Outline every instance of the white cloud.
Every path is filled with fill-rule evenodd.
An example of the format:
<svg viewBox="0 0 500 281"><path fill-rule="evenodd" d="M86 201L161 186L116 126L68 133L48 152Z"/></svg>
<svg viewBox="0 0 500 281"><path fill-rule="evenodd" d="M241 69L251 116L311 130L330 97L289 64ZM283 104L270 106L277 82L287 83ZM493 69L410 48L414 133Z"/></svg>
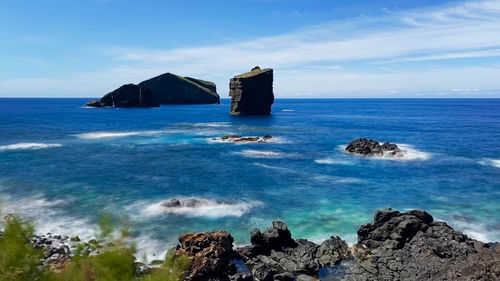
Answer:
<svg viewBox="0 0 500 281"><path fill-rule="evenodd" d="M275 91L278 96L295 96L305 92L309 96L343 96L356 95L365 96L386 94L391 95L417 94L437 92L457 93L449 89L482 89L465 93L485 95L500 89L500 72L497 67L470 63L458 67L446 62L451 59L490 58L500 57L500 1L466 2L455 6L440 7L402 12L388 12L376 18L363 17L311 26L287 34L219 45L165 50L127 47L110 48L106 51L116 66L106 70L90 73L76 74L58 79L42 79L44 87L40 89L65 91L78 85L80 92L71 94L78 95L97 96L124 83L136 82L166 71L208 79L216 82L222 97L226 97L228 80L232 75L248 70L255 65L275 68ZM23 79L0 81L0 93L31 92L36 87L29 87L29 82ZM398 62L398 67L381 73L379 68L369 67L374 63L389 63ZM405 63L420 63L417 71Z"/></svg>

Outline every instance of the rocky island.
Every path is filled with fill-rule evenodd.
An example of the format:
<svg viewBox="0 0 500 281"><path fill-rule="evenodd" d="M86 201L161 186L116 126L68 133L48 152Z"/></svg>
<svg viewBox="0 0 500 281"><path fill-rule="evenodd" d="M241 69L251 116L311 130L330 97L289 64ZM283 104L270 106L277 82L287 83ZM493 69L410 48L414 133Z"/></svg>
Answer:
<svg viewBox="0 0 500 281"><path fill-rule="evenodd" d="M230 90L229 95L231 98L231 104L230 111L231 115L269 115L271 112L271 107L274 101L273 86L273 70L269 68L265 69L260 69L260 67L256 66L249 72L237 75L230 80Z"/></svg>
<svg viewBox="0 0 500 281"><path fill-rule="evenodd" d="M216 91L216 85L212 82L202 80L189 77L184 77L169 73L166 73L142 82L137 85L133 84L127 84L107 94L99 100L93 100L86 104L87 107L157 107L161 104L216 104L220 103L220 98Z"/></svg>
<svg viewBox="0 0 500 281"><path fill-rule="evenodd" d="M383 143L370 139L361 138L353 141L348 144L345 150L350 153L363 156L383 156L383 155L399 157L399 156L403 156L403 152L396 144L387 142Z"/></svg>

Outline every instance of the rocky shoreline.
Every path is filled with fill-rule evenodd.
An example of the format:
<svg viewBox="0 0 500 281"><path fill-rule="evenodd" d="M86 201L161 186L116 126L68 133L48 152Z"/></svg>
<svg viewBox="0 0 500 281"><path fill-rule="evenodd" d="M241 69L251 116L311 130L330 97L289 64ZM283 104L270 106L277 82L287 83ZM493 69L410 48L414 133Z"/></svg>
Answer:
<svg viewBox="0 0 500 281"><path fill-rule="evenodd" d="M425 211L413 210L403 213L390 209L375 212L373 222L362 225L358 231L358 242L350 247L339 237L331 237L319 245L304 239L295 239L285 223L278 220L264 230L254 229L250 234L250 245L237 248L233 247L233 238L229 232L221 231L183 234L179 238L179 243L175 250L176 255L187 255L192 261L184 279L188 281L214 280L251 281L308 281L317 280L321 274L321 280L367 281L376 280L500 280L500 243L484 243L470 238L466 235L453 229L444 222L435 221L433 217ZM34 247L43 249L45 253L42 263L56 270L70 261L76 244L83 245L83 250L91 254L100 252L96 241L80 242L78 237L59 236L50 234L44 235L35 235L31 241ZM147 265L136 262L138 274L149 271L159 261L154 261Z"/></svg>

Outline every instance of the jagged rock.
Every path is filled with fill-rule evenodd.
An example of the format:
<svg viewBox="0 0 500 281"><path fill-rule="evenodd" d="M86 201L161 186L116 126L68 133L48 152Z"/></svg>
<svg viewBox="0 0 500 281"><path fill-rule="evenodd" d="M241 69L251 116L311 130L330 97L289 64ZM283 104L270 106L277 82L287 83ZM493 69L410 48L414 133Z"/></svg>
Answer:
<svg viewBox="0 0 500 281"><path fill-rule="evenodd" d="M261 137L255 136L250 136L230 135L226 135L228 136L223 136L219 138L213 138L213 140L226 142L241 143L253 142L257 142L261 143L270 141L273 137L269 135L265 135Z"/></svg>
<svg viewBox="0 0 500 281"><path fill-rule="evenodd" d="M283 273L274 275L274 281L293 281L295 280L295 276L291 273L290 272L287 272Z"/></svg>
<svg viewBox="0 0 500 281"><path fill-rule="evenodd" d="M90 102L85 105L91 107L115 107L119 108L136 107L158 107L159 105L154 98L150 89L140 86L133 84L126 84L102 97L98 103L96 100Z"/></svg>
<svg viewBox="0 0 500 281"><path fill-rule="evenodd" d="M464 234L454 230L444 222L435 222L431 215L423 211L414 210L402 213L389 209L376 212L373 223L362 225L358 231L358 243L354 248L355 256L358 262L351 268L347 272L346 280L410 280L500 280L500 244L486 244L469 238Z"/></svg>
<svg viewBox="0 0 500 281"><path fill-rule="evenodd" d="M156 101L161 104L216 104L220 103L220 98L216 91L216 85L212 82L202 80L189 77L183 77L170 73L166 73L139 83L140 86L145 86L151 90Z"/></svg>
<svg viewBox="0 0 500 281"><path fill-rule="evenodd" d="M396 144L391 143L387 142L380 144L380 142L371 139L361 138L350 142L345 150L350 153L365 156L381 156L387 154L391 156L402 156L403 153Z"/></svg>
<svg viewBox="0 0 500 281"><path fill-rule="evenodd" d="M250 72L238 75L230 79L230 90L229 95L231 98L231 106L230 113L233 115L267 115L271 113L271 107L274 101L273 86L273 69L261 69L258 67L254 67Z"/></svg>
<svg viewBox="0 0 500 281"><path fill-rule="evenodd" d="M238 253L252 271L255 278L254 270L261 275L265 272L275 272L275 274L279 274L288 272L294 274L299 274L316 275L322 266L333 266L342 259L352 259L347 244L338 237L332 237L319 246L312 242L302 239L294 240L286 224L281 221L274 221L272 227L268 227L263 233L258 229L254 229L251 233L251 246L242 247L237 249Z"/></svg>
<svg viewBox="0 0 500 281"><path fill-rule="evenodd" d="M89 102L84 106L89 107L101 107L101 104L99 100L93 100Z"/></svg>
<svg viewBox="0 0 500 281"><path fill-rule="evenodd" d="M234 254L232 246L233 238L228 232L222 231L209 232L188 234L180 235L179 240L180 244L177 248L177 254L185 254L191 258L191 263L185 279L190 281L219 280L227 279L229 275L234 275L236 272L236 267L233 261Z"/></svg>

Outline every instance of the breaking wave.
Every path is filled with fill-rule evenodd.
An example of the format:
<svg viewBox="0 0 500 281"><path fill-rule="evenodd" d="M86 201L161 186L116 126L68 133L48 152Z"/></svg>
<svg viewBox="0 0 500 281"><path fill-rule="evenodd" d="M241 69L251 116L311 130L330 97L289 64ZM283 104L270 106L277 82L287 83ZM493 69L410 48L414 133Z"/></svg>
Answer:
<svg viewBox="0 0 500 281"><path fill-rule="evenodd" d="M165 131L157 130L154 130L150 131L142 131L120 132L109 132L103 131L97 132L93 132L77 134L75 136L80 139L91 140L97 139L114 138L120 138L132 136L149 136L158 134L165 133Z"/></svg>
<svg viewBox="0 0 500 281"><path fill-rule="evenodd" d="M317 159L313 161L319 164L334 165L352 165L356 164L352 161L346 160L339 160L332 158L326 158L322 159Z"/></svg>
<svg viewBox="0 0 500 281"><path fill-rule="evenodd" d="M493 159L485 158L478 162L478 163L485 166L492 166L498 168L500 168L500 159Z"/></svg>
<svg viewBox="0 0 500 281"><path fill-rule="evenodd" d="M385 154L381 156L369 156L365 158L378 159L398 161L424 161L430 159L433 155L430 153L418 150L414 146L407 144L397 144L400 149L402 153L397 155ZM346 146L342 145L338 147L345 153L349 153L345 151ZM364 155L360 157L365 157Z"/></svg>
<svg viewBox="0 0 500 281"><path fill-rule="evenodd" d="M16 144L15 144L0 146L0 151L7 150L35 150L51 148L59 147L63 146L61 144L53 143L48 144L44 143L18 143Z"/></svg>
<svg viewBox="0 0 500 281"><path fill-rule="evenodd" d="M142 217L151 217L163 215L182 215L192 217L207 217L216 218L232 216L235 217L240 217L251 210L251 209L262 205L262 203L257 201L249 202L240 201L238 202L225 202L208 199L192 197L193 198L175 198L154 202L141 201L127 207L128 210L138 214ZM176 201L175 204L171 202Z"/></svg>
<svg viewBox="0 0 500 281"><path fill-rule="evenodd" d="M240 155L249 158L282 158L285 154L281 152L272 151L266 150L254 150L246 149L248 150L243 150L239 152L234 152L234 154Z"/></svg>

